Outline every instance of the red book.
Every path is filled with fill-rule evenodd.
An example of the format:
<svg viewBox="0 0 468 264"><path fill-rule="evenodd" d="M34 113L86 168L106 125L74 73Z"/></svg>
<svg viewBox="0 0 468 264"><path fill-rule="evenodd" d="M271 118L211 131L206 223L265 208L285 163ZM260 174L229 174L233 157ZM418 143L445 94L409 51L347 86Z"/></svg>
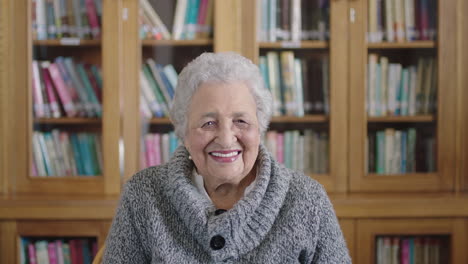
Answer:
<svg viewBox="0 0 468 264"><path fill-rule="evenodd" d="M49 264L58 264L57 259L57 255L56 246L54 242L49 242L48 245L48 250Z"/></svg>
<svg viewBox="0 0 468 264"><path fill-rule="evenodd" d="M42 75L45 85L46 89L46 93L49 100L50 110L51 108L52 117L57 118L61 116L60 110L57 98L56 99L55 90L53 84L48 67L50 66L50 62L43 62L41 65L42 71Z"/></svg>
<svg viewBox="0 0 468 264"><path fill-rule="evenodd" d="M86 9L89 22L89 23L91 27L91 33L94 39L100 38L101 33L100 29L99 20L97 14L95 5L93 0L85 0Z"/></svg>
<svg viewBox="0 0 468 264"><path fill-rule="evenodd" d="M36 254L36 250L34 244L30 243L28 245L28 251L29 263L32 264L37 264Z"/></svg>

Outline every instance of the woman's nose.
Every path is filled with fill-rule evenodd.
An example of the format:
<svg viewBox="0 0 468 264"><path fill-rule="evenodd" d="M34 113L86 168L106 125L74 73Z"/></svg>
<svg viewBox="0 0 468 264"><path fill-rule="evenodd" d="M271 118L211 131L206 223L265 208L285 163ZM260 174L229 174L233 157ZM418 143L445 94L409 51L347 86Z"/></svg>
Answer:
<svg viewBox="0 0 468 264"><path fill-rule="evenodd" d="M231 126L222 126L220 127L219 127L215 141L219 145L224 148L228 148L232 146L237 140L237 137L233 127Z"/></svg>

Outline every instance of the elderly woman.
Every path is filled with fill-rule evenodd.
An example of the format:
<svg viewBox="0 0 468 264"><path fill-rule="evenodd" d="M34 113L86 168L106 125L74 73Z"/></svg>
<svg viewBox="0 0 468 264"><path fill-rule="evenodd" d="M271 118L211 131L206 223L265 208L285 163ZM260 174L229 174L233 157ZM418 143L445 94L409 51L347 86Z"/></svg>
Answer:
<svg viewBox="0 0 468 264"><path fill-rule="evenodd" d="M257 66L247 59L234 53L204 53L186 66L180 75L170 115L177 135L183 143L175 152L171 160L166 164L141 170L126 183L106 244L104 263L212 263L219 262L244 263L351 263L342 233L332 206L322 186L302 173L288 169L276 162L261 143L261 136L267 129L272 111L272 97L265 87Z"/></svg>

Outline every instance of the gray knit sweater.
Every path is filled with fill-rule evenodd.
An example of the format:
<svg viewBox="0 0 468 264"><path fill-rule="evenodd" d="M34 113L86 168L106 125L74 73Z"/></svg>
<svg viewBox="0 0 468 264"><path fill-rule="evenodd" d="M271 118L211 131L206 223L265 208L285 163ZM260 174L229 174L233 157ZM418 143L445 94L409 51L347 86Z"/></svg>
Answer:
<svg viewBox="0 0 468 264"><path fill-rule="evenodd" d="M200 194L189 179L194 165L188 158L188 151L182 146L177 149L169 163L160 166L148 168L137 173L126 184L107 240L103 263L294 263L351 263L345 241L332 206L322 186L314 180L301 173L290 170L273 160L264 147L260 146L258 161L258 180L255 188L242 199L231 209L222 213L213 204Z"/></svg>

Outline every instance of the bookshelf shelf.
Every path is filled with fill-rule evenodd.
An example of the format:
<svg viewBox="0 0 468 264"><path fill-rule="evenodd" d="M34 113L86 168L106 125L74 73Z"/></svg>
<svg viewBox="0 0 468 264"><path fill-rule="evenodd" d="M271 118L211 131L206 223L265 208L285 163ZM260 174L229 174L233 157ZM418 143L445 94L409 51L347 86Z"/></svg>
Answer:
<svg viewBox="0 0 468 264"><path fill-rule="evenodd" d="M393 179L400 178L401 178L403 181L405 177L410 178L418 179L422 179L435 177L438 175L435 173L416 173L396 174L383 174L369 173L371 174L367 174L367 177L376 179L385 177L393 177Z"/></svg>
<svg viewBox="0 0 468 264"><path fill-rule="evenodd" d="M37 124L51 124L70 125L97 125L102 123L102 120L99 118L38 118L33 121Z"/></svg>
<svg viewBox="0 0 468 264"><path fill-rule="evenodd" d="M369 117L368 116L367 121L371 123L396 123L394 122L403 123L421 123L432 122L436 120L434 116L432 115L421 115L419 116L395 116L375 117Z"/></svg>
<svg viewBox="0 0 468 264"><path fill-rule="evenodd" d="M319 123L326 122L330 119L325 115L306 115L302 117L286 116L276 116L272 118L271 123Z"/></svg>
<svg viewBox="0 0 468 264"><path fill-rule="evenodd" d="M152 46L206 46L213 45L213 40L211 39L205 39L185 40L149 40L145 39L140 41L143 47Z"/></svg>
<svg viewBox="0 0 468 264"><path fill-rule="evenodd" d="M98 180L101 181L103 177L101 176L103 175L78 175L76 176L32 176L30 177L32 181L36 181L38 182L42 181L46 182L49 181L64 180L64 179L68 181L81 181L79 182L86 181L94 181Z"/></svg>
<svg viewBox="0 0 468 264"><path fill-rule="evenodd" d="M283 41L281 42L259 42L259 48L272 49L327 49L329 46L328 42L324 41L305 41L295 42L287 41Z"/></svg>
<svg viewBox="0 0 468 264"><path fill-rule="evenodd" d="M372 43L368 43L367 46L370 49L416 49L425 48L423 49L432 48L436 48L436 42L434 41L415 41L413 42L403 42L399 43L391 42L393 43L388 42Z"/></svg>
<svg viewBox="0 0 468 264"><path fill-rule="evenodd" d="M76 38L71 38L69 39L64 39L44 40L33 40L33 45L38 46L70 46L74 47L79 46L87 46L85 47L94 46L100 46L102 41L98 39L94 40L87 40Z"/></svg>

